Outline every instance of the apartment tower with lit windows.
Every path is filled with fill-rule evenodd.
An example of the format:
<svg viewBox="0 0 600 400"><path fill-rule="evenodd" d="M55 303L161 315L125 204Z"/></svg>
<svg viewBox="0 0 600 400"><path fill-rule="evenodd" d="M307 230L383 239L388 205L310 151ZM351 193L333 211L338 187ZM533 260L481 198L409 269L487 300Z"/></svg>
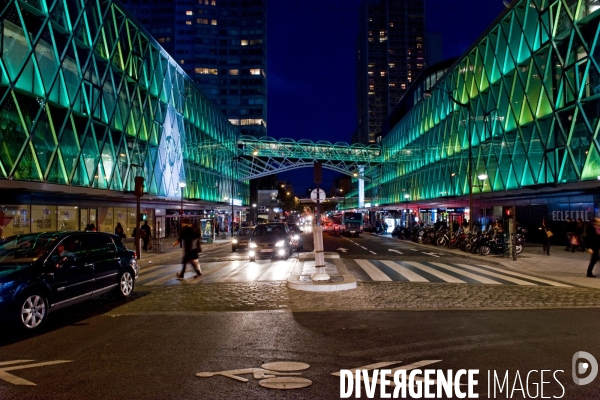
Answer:
<svg viewBox="0 0 600 400"><path fill-rule="evenodd" d="M376 143L381 131L381 126L411 84L425 67L426 53L425 39L426 37L424 0L363 0L361 4L359 36L357 42L357 107L358 127L353 142L366 144Z"/></svg>
<svg viewBox="0 0 600 400"><path fill-rule="evenodd" d="M266 0L173 0L169 1L151 0L122 0L126 7L196 83L198 87L239 130L240 135L266 136L267 106L267 23Z"/></svg>

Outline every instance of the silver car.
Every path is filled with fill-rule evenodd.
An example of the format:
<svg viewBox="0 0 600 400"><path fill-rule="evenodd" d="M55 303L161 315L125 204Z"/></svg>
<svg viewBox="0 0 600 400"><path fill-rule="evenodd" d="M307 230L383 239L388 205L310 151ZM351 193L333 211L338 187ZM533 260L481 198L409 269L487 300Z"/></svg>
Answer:
<svg viewBox="0 0 600 400"><path fill-rule="evenodd" d="M236 252L237 248L247 248L249 240L254 230L254 227L241 227L235 235L232 240L232 252Z"/></svg>

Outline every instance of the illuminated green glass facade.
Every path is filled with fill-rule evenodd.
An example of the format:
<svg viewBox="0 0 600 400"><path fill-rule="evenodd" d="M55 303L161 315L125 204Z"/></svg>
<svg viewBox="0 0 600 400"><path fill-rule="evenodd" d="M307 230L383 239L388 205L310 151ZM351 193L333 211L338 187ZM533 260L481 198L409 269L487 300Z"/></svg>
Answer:
<svg viewBox="0 0 600 400"><path fill-rule="evenodd" d="M248 182L238 182L234 159L238 141L235 131L229 123L194 86L192 82L171 57L132 19L118 2L99 0L10 0L0 4L0 164L0 180L19 180L121 191L134 190L134 176L144 176L148 194L169 198L180 199L179 182L187 182L183 197L216 202L233 197L248 204Z"/></svg>
<svg viewBox="0 0 600 400"><path fill-rule="evenodd" d="M598 139L600 108L600 9L598 2L586 0L523 0L512 4L490 29L434 85L430 99L419 101L391 130L383 140L384 158L381 181L383 185L381 195L391 203L401 204L408 190L411 201L465 195L469 193L468 155L471 144L473 193L498 192L597 180L600 175L600 143ZM478 175L488 175L480 185Z"/></svg>

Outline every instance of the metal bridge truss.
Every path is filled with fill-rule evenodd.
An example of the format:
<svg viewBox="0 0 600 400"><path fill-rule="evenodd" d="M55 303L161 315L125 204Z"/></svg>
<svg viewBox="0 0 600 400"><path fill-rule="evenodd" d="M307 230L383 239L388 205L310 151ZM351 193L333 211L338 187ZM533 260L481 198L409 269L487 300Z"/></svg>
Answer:
<svg viewBox="0 0 600 400"><path fill-rule="evenodd" d="M315 143L309 140L277 139L266 137L241 136L238 141L238 175L240 180L248 180L305 167L312 167L315 161L321 162L324 168L336 171L356 178L368 181L379 175L380 166L382 161L382 151L379 145L348 144L341 142L332 143L325 141L319 141Z"/></svg>

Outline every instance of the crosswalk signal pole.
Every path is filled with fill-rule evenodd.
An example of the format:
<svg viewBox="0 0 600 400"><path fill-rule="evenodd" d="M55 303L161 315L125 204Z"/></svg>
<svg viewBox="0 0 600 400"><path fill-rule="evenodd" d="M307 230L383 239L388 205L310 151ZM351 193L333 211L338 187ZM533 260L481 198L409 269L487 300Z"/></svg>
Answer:
<svg viewBox="0 0 600 400"><path fill-rule="evenodd" d="M320 220L321 216L320 209L320 193L319 184L322 183L322 164L319 162L314 162L314 181L317 185L316 194L317 219L313 234L314 238L315 265L316 269L316 273L311 276L312 281L326 281L331 279L329 275L325 271L323 236L323 228Z"/></svg>

